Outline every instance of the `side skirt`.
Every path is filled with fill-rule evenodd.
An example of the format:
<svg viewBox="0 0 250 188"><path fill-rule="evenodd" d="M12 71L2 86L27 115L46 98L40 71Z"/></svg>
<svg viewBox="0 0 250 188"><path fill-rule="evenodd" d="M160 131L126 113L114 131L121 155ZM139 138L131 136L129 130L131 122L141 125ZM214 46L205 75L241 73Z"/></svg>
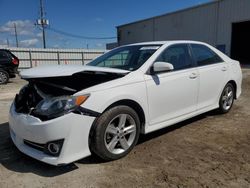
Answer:
<svg viewBox="0 0 250 188"><path fill-rule="evenodd" d="M184 115L170 120L167 120L167 121L152 125L149 125L145 126L145 134L155 131L156 131L163 128L170 126L183 121L199 115L204 113L218 108L219 106L217 103L216 105L210 106L200 110Z"/></svg>

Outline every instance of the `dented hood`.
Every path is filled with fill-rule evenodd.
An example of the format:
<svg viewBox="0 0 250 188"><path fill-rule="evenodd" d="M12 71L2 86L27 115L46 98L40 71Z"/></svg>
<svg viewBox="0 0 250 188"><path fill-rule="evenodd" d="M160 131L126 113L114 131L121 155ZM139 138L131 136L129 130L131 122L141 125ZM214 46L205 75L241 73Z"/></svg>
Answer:
<svg viewBox="0 0 250 188"><path fill-rule="evenodd" d="M23 71L22 70L20 74L23 79L37 78L54 77L66 76L70 76L76 73L83 72L98 72L109 73L122 74L126 74L130 72L130 71L120 69L112 68L100 67L90 66L84 65L86 66L78 65L57 65L55 66L45 66L37 67L29 69Z"/></svg>

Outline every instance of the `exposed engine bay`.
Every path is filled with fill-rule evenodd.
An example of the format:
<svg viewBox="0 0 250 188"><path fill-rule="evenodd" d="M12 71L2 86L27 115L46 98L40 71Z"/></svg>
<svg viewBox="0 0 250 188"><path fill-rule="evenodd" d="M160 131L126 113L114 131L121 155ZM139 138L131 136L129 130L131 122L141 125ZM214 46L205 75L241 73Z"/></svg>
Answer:
<svg viewBox="0 0 250 188"><path fill-rule="evenodd" d="M36 107L41 101L53 98L64 96L71 96L76 93L84 89L103 83L120 78L126 75L126 74L117 73L101 72L87 71L79 72L74 74L70 76L50 77L42 78L32 78L26 79L29 83L21 89L19 94L17 94L15 98L15 102L16 112L26 114L30 114L43 120L48 120L54 117L43 117L40 115L36 114ZM85 111L92 112L85 108ZM80 113L77 110L76 113Z"/></svg>

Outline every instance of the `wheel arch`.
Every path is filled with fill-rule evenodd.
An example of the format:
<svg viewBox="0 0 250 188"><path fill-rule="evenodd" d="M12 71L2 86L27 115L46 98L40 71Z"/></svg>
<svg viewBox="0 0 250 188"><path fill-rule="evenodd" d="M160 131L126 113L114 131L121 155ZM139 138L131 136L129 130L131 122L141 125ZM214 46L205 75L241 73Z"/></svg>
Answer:
<svg viewBox="0 0 250 188"><path fill-rule="evenodd" d="M117 101L108 106L103 112L103 113L109 109L116 106L123 105L130 107L134 110L135 110L139 117L141 125L140 124L141 131L140 129L141 133L144 133L144 129L146 120L145 113L143 109L140 104L133 100L129 99L123 99L118 101Z"/></svg>
<svg viewBox="0 0 250 188"><path fill-rule="evenodd" d="M139 117L140 123L140 132L143 133L145 132L145 124L146 120L145 113L143 109L140 104L133 100L129 99L121 99L123 100L119 100L115 102L114 102L107 107L102 113L102 114L111 108L116 107L114 106L124 105L130 107L134 110L135 110ZM91 127L89 137L89 144L90 142L90 137L92 137L96 126L96 122L98 118L96 118Z"/></svg>
<svg viewBox="0 0 250 188"><path fill-rule="evenodd" d="M234 99L237 99L237 83L233 80L231 80L226 84L231 83L233 86L235 91L234 94Z"/></svg>
<svg viewBox="0 0 250 188"><path fill-rule="evenodd" d="M133 100L129 99L121 99L123 100L119 100L115 102L114 102L107 107L102 113L102 114L111 108L112 108L116 106L122 105L130 107L137 113L141 124L140 125L140 133L145 133L145 124L146 120L145 113L143 109L140 104ZM94 154L93 152L93 148L91 147L92 137L93 137L95 133L95 129L97 125L97 123L98 117L97 117L92 124L90 129L88 141L89 148L92 154Z"/></svg>
<svg viewBox="0 0 250 188"><path fill-rule="evenodd" d="M0 71L4 73L5 73L6 77L7 77L5 82L1 83L0 84L7 84L9 80L10 76L9 72L4 69L1 67L0 66Z"/></svg>

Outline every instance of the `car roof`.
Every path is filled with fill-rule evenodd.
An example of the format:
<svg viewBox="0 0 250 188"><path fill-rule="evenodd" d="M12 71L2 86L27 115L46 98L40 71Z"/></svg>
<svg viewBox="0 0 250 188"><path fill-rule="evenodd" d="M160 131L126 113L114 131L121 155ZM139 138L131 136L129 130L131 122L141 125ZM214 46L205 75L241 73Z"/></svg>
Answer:
<svg viewBox="0 0 250 188"><path fill-rule="evenodd" d="M157 41L145 42L135 43L127 45L127 46L140 45L160 45L171 44L186 43L201 44L206 44L204 43L199 41L185 40L170 40L168 41Z"/></svg>
<svg viewBox="0 0 250 188"><path fill-rule="evenodd" d="M10 52L10 50L4 49L0 49L0 51Z"/></svg>

